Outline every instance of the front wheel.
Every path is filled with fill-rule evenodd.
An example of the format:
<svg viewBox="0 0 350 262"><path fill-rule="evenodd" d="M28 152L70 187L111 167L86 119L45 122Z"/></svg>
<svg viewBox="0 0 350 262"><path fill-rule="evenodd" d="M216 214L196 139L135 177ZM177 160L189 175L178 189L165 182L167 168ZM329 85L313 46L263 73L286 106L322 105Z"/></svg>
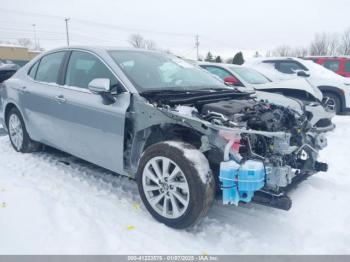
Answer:
<svg viewBox="0 0 350 262"><path fill-rule="evenodd" d="M337 114L339 114L341 110L341 104L340 100L338 96L332 93L325 92L324 94L323 92L323 104L333 112Z"/></svg>
<svg viewBox="0 0 350 262"><path fill-rule="evenodd" d="M171 227L179 229L187 228L197 223L206 214L213 202L215 191L215 183L209 167L208 161L202 153L191 145L186 143L170 141L158 143L151 146L145 151L141 158L138 170L137 179L138 188L143 202L147 209L156 220Z"/></svg>

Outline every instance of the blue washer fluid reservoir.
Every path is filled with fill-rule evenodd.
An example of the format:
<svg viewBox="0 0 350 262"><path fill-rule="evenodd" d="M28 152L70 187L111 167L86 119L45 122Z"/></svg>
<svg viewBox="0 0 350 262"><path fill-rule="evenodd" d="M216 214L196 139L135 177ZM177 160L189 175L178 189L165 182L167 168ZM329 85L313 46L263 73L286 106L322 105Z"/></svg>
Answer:
<svg viewBox="0 0 350 262"><path fill-rule="evenodd" d="M260 189L264 186L265 180L265 170L264 165L261 161L251 160L246 160L243 164L239 164L233 160L225 161L220 163L220 173L219 178L222 184L223 198L223 204L233 204L238 205L239 201L250 202L254 196L254 192Z"/></svg>
<svg viewBox="0 0 350 262"><path fill-rule="evenodd" d="M260 161L252 160L248 160L242 164L239 171L238 178L238 188L240 197L240 201L249 202L251 201L255 191L259 190L264 186L265 180L265 171L264 164Z"/></svg>
<svg viewBox="0 0 350 262"><path fill-rule="evenodd" d="M239 197L237 186L238 172L239 174L240 165L236 162L234 160L231 160L227 161L221 162L220 167L220 171L219 178L222 184L223 198L223 204L233 204L238 205Z"/></svg>

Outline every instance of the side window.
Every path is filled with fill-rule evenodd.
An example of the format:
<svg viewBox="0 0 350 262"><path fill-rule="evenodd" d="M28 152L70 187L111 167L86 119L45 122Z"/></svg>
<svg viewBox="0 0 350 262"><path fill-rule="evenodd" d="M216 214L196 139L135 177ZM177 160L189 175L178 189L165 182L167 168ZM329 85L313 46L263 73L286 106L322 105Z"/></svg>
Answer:
<svg viewBox="0 0 350 262"><path fill-rule="evenodd" d="M217 67L209 66L205 66L205 70L206 69L211 73L218 76L219 77L223 80L225 77L232 76L232 74L231 74L225 70Z"/></svg>
<svg viewBox="0 0 350 262"><path fill-rule="evenodd" d="M326 68L332 71L337 72L339 69L340 62L335 60L327 60L329 61L325 61L323 65Z"/></svg>
<svg viewBox="0 0 350 262"><path fill-rule="evenodd" d="M294 74L296 70L306 70L302 66L295 62L289 61L283 61L278 63L276 69L281 72L287 74Z"/></svg>
<svg viewBox="0 0 350 262"><path fill-rule="evenodd" d="M111 89L116 88L121 88L118 81L109 69L95 56L89 53L80 51L73 51L70 57L67 69L65 85L77 87L87 89L89 84L93 79L100 78L106 78L110 79Z"/></svg>
<svg viewBox="0 0 350 262"><path fill-rule="evenodd" d="M345 64L345 72L350 72L350 61L346 61Z"/></svg>
<svg viewBox="0 0 350 262"><path fill-rule="evenodd" d="M58 83L58 80L60 67L66 52L58 52L51 54L47 55L42 58L41 58L37 72L35 78L35 80L43 82L52 83Z"/></svg>
<svg viewBox="0 0 350 262"><path fill-rule="evenodd" d="M28 73L29 76L33 79L35 79L35 76L38 68L39 62L39 61L35 63L30 69Z"/></svg>

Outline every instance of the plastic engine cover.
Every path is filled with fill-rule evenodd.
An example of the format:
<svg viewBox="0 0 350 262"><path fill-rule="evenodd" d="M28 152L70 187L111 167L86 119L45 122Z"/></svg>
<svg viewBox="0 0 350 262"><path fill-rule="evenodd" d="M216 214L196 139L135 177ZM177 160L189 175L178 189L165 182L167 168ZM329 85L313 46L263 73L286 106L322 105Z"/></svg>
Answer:
<svg viewBox="0 0 350 262"><path fill-rule="evenodd" d="M249 160L240 165L233 160L221 162L220 169L220 174L219 178L222 183L223 197L223 204L233 204L238 205L239 201L242 201L247 203L251 201L255 191L261 189L264 185L265 177L265 173L264 164L260 161L253 160Z"/></svg>

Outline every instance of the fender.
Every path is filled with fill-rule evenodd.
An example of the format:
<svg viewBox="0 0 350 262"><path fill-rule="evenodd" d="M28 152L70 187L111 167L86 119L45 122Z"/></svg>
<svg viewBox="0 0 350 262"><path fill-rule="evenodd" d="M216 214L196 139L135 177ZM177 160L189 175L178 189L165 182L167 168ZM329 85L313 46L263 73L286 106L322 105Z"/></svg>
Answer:
<svg viewBox="0 0 350 262"><path fill-rule="evenodd" d="M328 86L318 86L318 87L322 92L328 92L336 94L339 98L341 102L341 111L344 111L346 103L344 94L341 89L337 88L338 87Z"/></svg>

